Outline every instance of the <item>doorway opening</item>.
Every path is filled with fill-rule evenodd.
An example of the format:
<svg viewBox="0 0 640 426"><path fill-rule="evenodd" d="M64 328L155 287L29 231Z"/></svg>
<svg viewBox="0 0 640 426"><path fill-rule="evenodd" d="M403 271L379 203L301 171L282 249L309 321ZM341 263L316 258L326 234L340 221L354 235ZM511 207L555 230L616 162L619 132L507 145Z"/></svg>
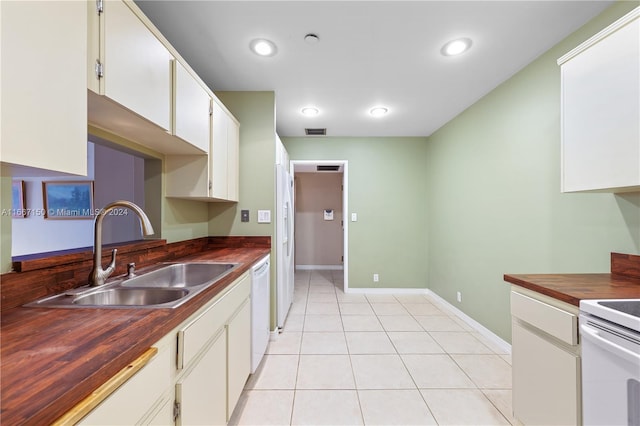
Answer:
<svg viewBox="0 0 640 426"><path fill-rule="evenodd" d="M348 205L348 160L293 160L290 165L294 175L295 231L295 267L297 271L310 270L326 278L330 275L335 284L341 287L346 294L348 290L348 223L347 219Z"/></svg>

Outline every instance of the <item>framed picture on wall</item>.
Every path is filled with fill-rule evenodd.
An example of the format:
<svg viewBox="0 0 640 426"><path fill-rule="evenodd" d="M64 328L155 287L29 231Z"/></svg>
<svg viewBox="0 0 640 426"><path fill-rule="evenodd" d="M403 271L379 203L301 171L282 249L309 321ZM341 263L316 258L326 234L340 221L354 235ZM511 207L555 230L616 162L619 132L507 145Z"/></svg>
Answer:
<svg viewBox="0 0 640 426"><path fill-rule="evenodd" d="M25 218L27 210L26 209L25 182L22 180L12 180L12 218Z"/></svg>
<svg viewBox="0 0 640 426"><path fill-rule="evenodd" d="M93 181L49 181L43 183L43 205L46 219L91 219L94 217L93 192Z"/></svg>

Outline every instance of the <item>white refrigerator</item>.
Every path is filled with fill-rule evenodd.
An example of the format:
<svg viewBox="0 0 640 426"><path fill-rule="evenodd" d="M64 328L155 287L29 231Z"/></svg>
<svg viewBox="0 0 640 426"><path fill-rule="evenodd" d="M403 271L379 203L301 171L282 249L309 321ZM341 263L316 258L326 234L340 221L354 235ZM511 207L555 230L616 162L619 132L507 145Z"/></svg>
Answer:
<svg viewBox="0 0 640 426"><path fill-rule="evenodd" d="M280 330L284 325L285 321L293 300L294 285L294 185L293 177L288 171L285 164L276 164L276 249L277 263L276 278L277 282L276 291L277 326Z"/></svg>

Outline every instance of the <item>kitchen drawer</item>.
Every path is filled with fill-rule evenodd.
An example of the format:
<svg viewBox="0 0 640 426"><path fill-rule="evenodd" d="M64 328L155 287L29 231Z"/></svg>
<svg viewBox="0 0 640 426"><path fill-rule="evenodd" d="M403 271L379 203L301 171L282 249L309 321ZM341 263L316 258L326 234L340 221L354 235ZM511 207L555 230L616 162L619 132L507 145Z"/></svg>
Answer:
<svg viewBox="0 0 640 426"><path fill-rule="evenodd" d="M239 278L229 291L211 305L200 315L188 324L178 331L178 340L177 369L185 368L196 356L205 345L217 332L221 328L240 306L244 300L250 296L250 286L251 282L249 274L245 274L243 277Z"/></svg>
<svg viewBox="0 0 640 426"><path fill-rule="evenodd" d="M533 326L570 345L574 346L578 344L578 317L574 314L514 291L511 291L511 310L512 316Z"/></svg>

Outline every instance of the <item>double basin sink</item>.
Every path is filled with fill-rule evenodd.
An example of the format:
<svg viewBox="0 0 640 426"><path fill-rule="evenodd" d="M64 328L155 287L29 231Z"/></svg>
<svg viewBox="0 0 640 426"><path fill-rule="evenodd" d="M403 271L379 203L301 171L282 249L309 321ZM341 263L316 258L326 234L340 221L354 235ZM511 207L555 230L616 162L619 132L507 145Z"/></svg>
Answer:
<svg viewBox="0 0 640 426"><path fill-rule="evenodd" d="M233 263L214 263L194 262L165 264L159 268L155 267L139 275L114 281L98 287L83 287L45 298L25 305L29 307L65 308L101 307L106 308L174 308L180 305L215 283L232 271L238 265Z"/></svg>

